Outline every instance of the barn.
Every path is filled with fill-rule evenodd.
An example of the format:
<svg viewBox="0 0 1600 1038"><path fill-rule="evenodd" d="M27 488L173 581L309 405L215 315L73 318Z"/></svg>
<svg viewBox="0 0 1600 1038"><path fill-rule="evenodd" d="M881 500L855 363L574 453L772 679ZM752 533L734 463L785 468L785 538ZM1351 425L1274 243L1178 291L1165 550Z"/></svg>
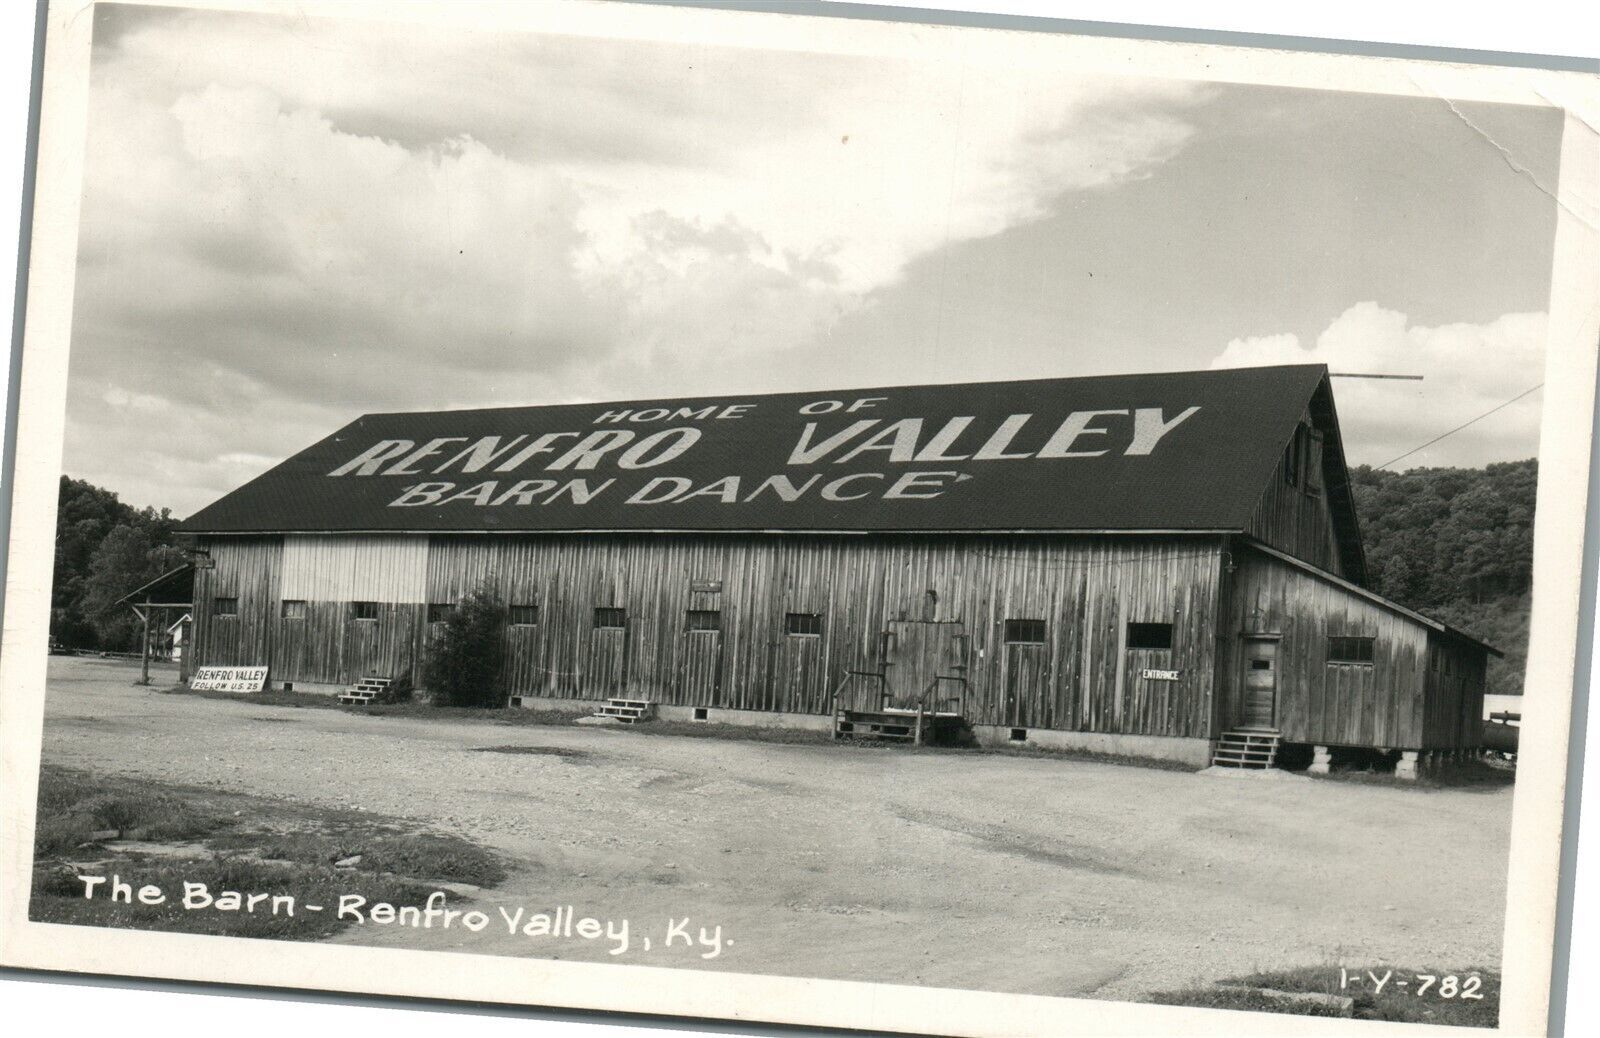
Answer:
<svg viewBox="0 0 1600 1038"><path fill-rule="evenodd" d="M195 514L182 525L196 553L194 663L268 667L272 683L333 692L366 678L418 679L433 629L469 591L487 588L504 607L503 691L512 706L638 710L689 721L816 727L837 734L926 739L950 736L1233 766L1270 766L1292 745L1323 771L1336 753L1387 751L1403 775L1478 746L1488 645L1370 591L1329 375L1323 366L1279 367L704 398L365 415Z"/></svg>

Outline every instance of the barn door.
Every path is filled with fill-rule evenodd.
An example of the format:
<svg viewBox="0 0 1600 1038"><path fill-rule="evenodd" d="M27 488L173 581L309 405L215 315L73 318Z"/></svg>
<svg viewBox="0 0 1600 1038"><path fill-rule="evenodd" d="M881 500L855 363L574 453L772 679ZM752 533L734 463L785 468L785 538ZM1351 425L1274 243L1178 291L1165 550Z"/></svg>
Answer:
<svg viewBox="0 0 1600 1038"><path fill-rule="evenodd" d="M901 709L915 709L933 682L940 677L958 677L965 671L961 650L963 625L955 622L895 621L889 625L888 650L885 687L887 707ZM928 700L930 708L934 707L952 689L937 689Z"/></svg>
<svg viewBox="0 0 1600 1038"><path fill-rule="evenodd" d="M721 609L688 609L680 639L677 702L686 705L719 705L723 636Z"/></svg>
<svg viewBox="0 0 1600 1038"><path fill-rule="evenodd" d="M627 698L628 615L623 607L597 607L594 611L586 665L582 678L582 693L585 698L594 699Z"/></svg>
<svg viewBox="0 0 1600 1038"><path fill-rule="evenodd" d="M1270 729L1275 728L1278 672L1278 640L1246 637L1243 641L1242 664L1242 694L1239 717L1240 727Z"/></svg>
<svg viewBox="0 0 1600 1038"><path fill-rule="evenodd" d="M374 608L368 611L358 609L357 614L346 619L341 656L340 682L356 682L368 676L391 676L381 673L378 668L382 621L379 612Z"/></svg>

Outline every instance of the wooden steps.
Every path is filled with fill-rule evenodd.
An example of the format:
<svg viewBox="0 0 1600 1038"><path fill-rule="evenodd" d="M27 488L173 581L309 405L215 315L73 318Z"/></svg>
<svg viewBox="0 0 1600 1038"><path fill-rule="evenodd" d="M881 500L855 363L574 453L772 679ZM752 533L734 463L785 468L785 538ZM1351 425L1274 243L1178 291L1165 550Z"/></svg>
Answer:
<svg viewBox="0 0 1600 1038"><path fill-rule="evenodd" d="M608 718L624 724L633 724L652 720L655 715L655 703L649 701L618 698L612 698L593 716Z"/></svg>
<svg viewBox="0 0 1600 1038"><path fill-rule="evenodd" d="M926 743L959 732L966 724L961 715L952 713L923 713L920 718L916 711L889 709L874 711L844 709L836 712L834 722L834 739L871 739L884 742L915 744L919 741Z"/></svg>
<svg viewBox="0 0 1600 1038"><path fill-rule="evenodd" d="M1276 766L1276 757L1281 741L1281 734L1276 731L1249 729L1235 729L1224 733L1219 739L1212 760L1212 766L1259 770L1267 770Z"/></svg>
<svg viewBox="0 0 1600 1038"><path fill-rule="evenodd" d="M882 741L914 743L917 737L917 716L891 711L864 711L844 710L835 716L835 738L870 738Z"/></svg>
<svg viewBox="0 0 1600 1038"><path fill-rule="evenodd" d="M354 687L346 689L338 695L338 702L345 705L367 705L386 698L394 683L394 679L370 675L361 679Z"/></svg>

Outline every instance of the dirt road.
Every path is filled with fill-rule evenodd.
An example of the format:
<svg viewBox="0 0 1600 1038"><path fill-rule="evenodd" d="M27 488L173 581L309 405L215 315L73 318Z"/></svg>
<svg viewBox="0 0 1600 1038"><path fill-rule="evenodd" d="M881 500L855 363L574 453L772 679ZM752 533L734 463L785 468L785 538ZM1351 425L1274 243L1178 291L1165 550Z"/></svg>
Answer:
<svg viewBox="0 0 1600 1038"><path fill-rule="evenodd" d="M133 685L136 666L53 658L43 751L51 763L400 815L489 844L523 865L519 874L481 899L492 923L480 932L356 925L337 941L1074 996L1129 997L1264 968L1343 962L1460 968L1499 965L1511 790L1430 792L1303 779L1194 775L1057 758L776 744L654 736L624 729L513 726L287 709L161 694ZM565 907L630 931L626 953L614 937L531 936L521 931L533 916ZM497 909L520 919L515 935Z"/></svg>

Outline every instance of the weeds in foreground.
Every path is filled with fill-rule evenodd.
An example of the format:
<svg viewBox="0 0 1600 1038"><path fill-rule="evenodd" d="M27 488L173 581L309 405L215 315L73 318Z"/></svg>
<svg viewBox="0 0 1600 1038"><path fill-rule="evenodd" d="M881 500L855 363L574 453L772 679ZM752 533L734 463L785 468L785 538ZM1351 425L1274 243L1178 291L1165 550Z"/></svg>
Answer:
<svg viewBox="0 0 1600 1038"><path fill-rule="evenodd" d="M1317 1016L1341 1015L1331 1003L1290 1002L1265 994L1263 990L1352 998L1354 1019L1490 1028L1498 1025L1501 974L1493 969L1404 969L1389 966L1347 967L1329 965L1263 972L1221 980L1215 986L1149 994L1144 1001L1158 1004ZM1368 978L1369 973L1379 978L1389 977L1379 990Z"/></svg>
<svg viewBox="0 0 1600 1038"><path fill-rule="evenodd" d="M456 835L419 831L406 821L362 813L291 806L242 795L47 766L41 771L30 916L34 921L312 941L349 926L334 911L342 894L398 905L421 905L440 883L493 887L507 876L503 863L490 852ZM202 884L213 896L226 890L287 897L252 911L184 908L184 883ZM160 904L112 901L106 887L115 875L134 889L155 886L166 896ZM85 898L86 884L79 876L106 876L94 897ZM446 891L446 903L461 903L462 895ZM271 911L286 904L295 906L292 911Z"/></svg>

